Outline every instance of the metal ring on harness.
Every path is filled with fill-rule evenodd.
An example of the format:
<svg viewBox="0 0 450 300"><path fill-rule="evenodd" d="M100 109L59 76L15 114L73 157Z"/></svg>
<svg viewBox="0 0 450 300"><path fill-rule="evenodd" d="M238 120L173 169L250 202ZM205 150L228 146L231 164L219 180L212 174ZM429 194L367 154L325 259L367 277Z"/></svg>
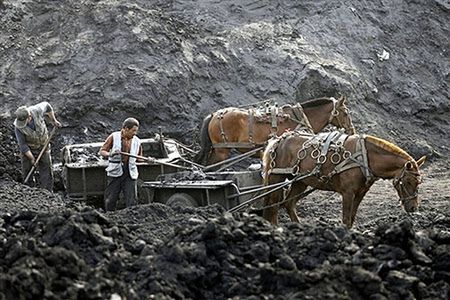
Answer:
<svg viewBox="0 0 450 300"><path fill-rule="evenodd" d="M296 164L292 169L292 175L298 175L300 170L300 168L298 164Z"/></svg>
<svg viewBox="0 0 450 300"><path fill-rule="evenodd" d="M341 161L341 157L339 153L340 152L335 152L331 155L330 159L333 164L337 164Z"/></svg>
<svg viewBox="0 0 450 300"><path fill-rule="evenodd" d="M271 159L271 160L275 160L276 158L276 152L273 148L271 151L270 149L269 155Z"/></svg>
<svg viewBox="0 0 450 300"><path fill-rule="evenodd" d="M317 148L315 149L311 152L311 157L314 159L318 158L320 155L320 150Z"/></svg>
<svg viewBox="0 0 450 300"><path fill-rule="evenodd" d="M271 169L275 168L276 164L275 165L275 160L271 160L270 165L270 169Z"/></svg>
<svg viewBox="0 0 450 300"><path fill-rule="evenodd" d="M306 159L307 152L306 154L306 149L301 149L297 154L297 158L300 160L304 159L305 157Z"/></svg>
<svg viewBox="0 0 450 300"><path fill-rule="evenodd" d="M344 159L348 159L351 155L351 152L346 150L345 152L344 150L343 157Z"/></svg>
<svg viewBox="0 0 450 300"><path fill-rule="evenodd" d="M322 164L326 162L327 160L327 156L325 155L320 155L317 160L318 163Z"/></svg>

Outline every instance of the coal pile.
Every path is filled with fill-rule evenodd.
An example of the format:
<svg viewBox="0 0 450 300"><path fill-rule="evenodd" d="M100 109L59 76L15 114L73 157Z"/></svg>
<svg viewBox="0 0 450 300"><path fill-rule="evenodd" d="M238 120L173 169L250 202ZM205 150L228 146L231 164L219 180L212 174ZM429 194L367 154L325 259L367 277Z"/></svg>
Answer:
<svg viewBox="0 0 450 300"><path fill-rule="evenodd" d="M99 156L98 151L94 151L94 149L87 148L89 149L83 148L75 148L70 150L70 158L68 158L68 162L75 162L83 164L83 163L87 163L98 162L102 160Z"/></svg>
<svg viewBox="0 0 450 300"><path fill-rule="evenodd" d="M450 288L450 218L439 219L429 229L416 232L411 222L405 221L378 227L373 234L349 231L340 224L316 220L275 228L259 217L246 214L229 215L214 207L189 210L178 208L172 211L159 204L135 207L133 218L124 212L109 216L90 208L68 210L55 214L46 214L29 211L3 215L1 219L0 282L0 295L5 299L28 299L35 298L58 299L140 299L144 298L165 299L416 299L448 299ZM163 237L161 229L170 227L161 225L164 219L171 228ZM144 214L146 218L136 223ZM147 231L156 233L146 236Z"/></svg>
<svg viewBox="0 0 450 300"><path fill-rule="evenodd" d="M100 262L109 261L111 253L121 246L115 243L114 238L126 241L126 233L111 225L106 218L94 211L74 213L69 212L56 215L47 215L29 211L3 216L2 221L2 242L1 259L2 273L0 281L1 293L4 299L30 299L34 298L59 299L102 299L106 291L110 291L114 285L123 291L127 290L123 283L114 281L104 274L106 266L102 268Z"/></svg>
<svg viewBox="0 0 450 300"><path fill-rule="evenodd" d="M77 203L72 203L59 194L54 194L44 189L30 187L10 180L0 180L0 194L1 204L0 213L14 213L23 210L28 210L36 212L44 212L49 213L61 211L63 209L68 206L75 206Z"/></svg>

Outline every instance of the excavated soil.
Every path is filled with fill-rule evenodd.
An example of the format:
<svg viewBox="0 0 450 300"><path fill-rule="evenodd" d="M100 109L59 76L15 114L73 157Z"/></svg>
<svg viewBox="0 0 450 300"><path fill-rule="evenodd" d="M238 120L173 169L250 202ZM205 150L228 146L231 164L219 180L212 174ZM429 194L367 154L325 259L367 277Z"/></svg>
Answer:
<svg viewBox="0 0 450 300"><path fill-rule="evenodd" d="M450 3L444 0L356 1L187 1L2 0L0 4L0 202L0 299L448 299L450 295L450 166L449 35ZM397 194L390 181L377 181L361 203L354 226L350 231L341 224L341 199L333 192L315 192L298 202L299 224L291 223L284 212L280 217L280 226L275 228L258 216L245 212L230 214L219 206L193 208L171 207L154 203L106 213L101 209L67 199L60 185L55 193L21 184L19 157L13 131L13 113L17 106L49 100L63 125L52 144L54 162L60 162L59 151L63 145L103 141L129 115L141 120L140 137L149 137L161 130L167 135L188 144L196 143L202 118L221 107L246 105L269 99L281 104L340 94L347 96L357 131L374 135L396 143L414 157L428 155L419 192L422 202L419 212L408 214L399 206Z"/></svg>

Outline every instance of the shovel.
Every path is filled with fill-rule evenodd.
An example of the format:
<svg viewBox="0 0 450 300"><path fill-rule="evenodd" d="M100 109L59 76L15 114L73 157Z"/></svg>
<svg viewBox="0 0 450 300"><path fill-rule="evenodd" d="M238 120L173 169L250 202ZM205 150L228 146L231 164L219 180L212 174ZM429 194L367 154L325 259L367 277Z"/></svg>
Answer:
<svg viewBox="0 0 450 300"><path fill-rule="evenodd" d="M57 128L58 127L53 127L53 128L49 136L45 142L43 147L38 156L35 162L29 172L24 181L24 184L26 184L29 180L32 175L36 169L37 166L39 162L47 148L51 139L55 133Z"/></svg>
<svg viewBox="0 0 450 300"><path fill-rule="evenodd" d="M192 168L179 165L165 162L160 161L155 159L137 155L135 155L120 151L122 152L118 152L122 155L125 155L131 157L147 161L148 162L169 166L182 169L192 170Z"/></svg>

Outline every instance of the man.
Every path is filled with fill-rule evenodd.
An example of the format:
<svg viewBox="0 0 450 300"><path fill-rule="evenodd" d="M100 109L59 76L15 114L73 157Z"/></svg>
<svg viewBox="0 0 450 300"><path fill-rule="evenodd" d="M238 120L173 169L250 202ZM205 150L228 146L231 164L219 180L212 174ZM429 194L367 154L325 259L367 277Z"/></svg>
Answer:
<svg viewBox="0 0 450 300"><path fill-rule="evenodd" d="M15 112L16 118L14 122L16 138L21 152L22 174L24 180L34 165L39 170L39 176L40 186L52 192L53 190L53 173L50 152L50 144L46 147L40 160L36 166L36 160L43 148L49 136L45 120L47 118L57 127L61 127L61 123L56 118L52 106L47 102L42 102L29 107L23 106L19 107ZM27 184L32 185L33 180L28 180Z"/></svg>
<svg viewBox="0 0 450 300"><path fill-rule="evenodd" d="M135 205L137 196L137 187L138 169L136 163L136 158L121 153L128 153L135 156L142 156L143 151L140 140L136 135L139 127L139 123L137 119L133 118L128 118L123 122L121 131L113 132L106 140L100 150L101 155L108 158L108 167L106 168L107 176L107 185L104 196L105 206L105 211L110 211L115 210L117 201L121 192L123 192L126 206L129 207Z"/></svg>

